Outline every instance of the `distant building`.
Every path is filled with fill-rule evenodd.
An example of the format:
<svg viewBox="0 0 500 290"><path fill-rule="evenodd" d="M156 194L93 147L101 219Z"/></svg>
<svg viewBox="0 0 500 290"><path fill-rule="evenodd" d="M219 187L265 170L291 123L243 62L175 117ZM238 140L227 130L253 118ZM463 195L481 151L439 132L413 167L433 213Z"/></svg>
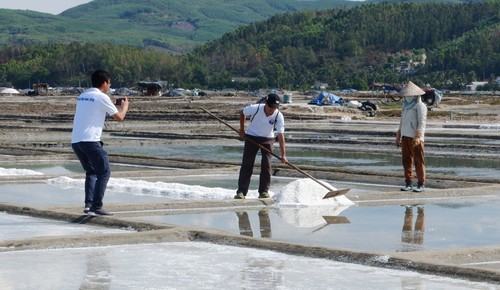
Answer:
<svg viewBox="0 0 500 290"><path fill-rule="evenodd" d="M329 87L328 83L325 83L317 81L314 85L313 88L313 89L320 90L324 90L328 88Z"/></svg>
<svg viewBox="0 0 500 290"><path fill-rule="evenodd" d="M143 95L150 96L161 96L163 87L159 82L139 82L138 84L141 89Z"/></svg>
<svg viewBox="0 0 500 290"><path fill-rule="evenodd" d="M471 84L466 85L466 91L476 92L474 91L476 91L478 86L482 86L488 84L488 82L486 81L482 81L480 82L471 82Z"/></svg>
<svg viewBox="0 0 500 290"><path fill-rule="evenodd" d="M49 91L49 85L46 83L35 83L37 84L33 84L33 88L35 96L36 95L47 95Z"/></svg>
<svg viewBox="0 0 500 290"><path fill-rule="evenodd" d="M233 77L232 80L233 82L242 83L249 83L256 82L257 80L257 78L253 77Z"/></svg>
<svg viewBox="0 0 500 290"><path fill-rule="evenodd" d="M386 94L398 92L401 90L401 85L385 83L380 83L374 82L369 85L372 91L379 91L381 90Z"/></svg>

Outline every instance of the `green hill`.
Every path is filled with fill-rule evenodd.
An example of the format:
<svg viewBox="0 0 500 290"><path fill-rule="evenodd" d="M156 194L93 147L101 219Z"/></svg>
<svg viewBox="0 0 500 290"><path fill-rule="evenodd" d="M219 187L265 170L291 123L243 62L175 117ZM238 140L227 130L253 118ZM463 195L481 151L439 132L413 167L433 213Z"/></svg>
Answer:
<svg viewBox="0 0 500 290"><path fill-rule="evenodd" d="M93 42L108 42L120 45L124 44L140 47L156 47L179 53L190 49L207 41L216 39L240 26L267 19L274 15L289 12L308 10L316 10L339 7L352 7L361 3L341 0L321 0L309 1L287 0L254 0L250 1L240 0L227 1L223 0L205 0L189 1L167 0L147 0L143 1L125 0L118 1L100 0L95 0L89 3L81 5L65 11L57 16L37 12L0 9L0 45L23 45L39 43L69 43L74 41L82 43Z"/></svg>
<svg viewBox="0 0 500 290"><path fill-rule="evenodd" d="M366 4L350 9L303 12L276 16L266 21L252 24L238 29L217 40L198 48L191 54L190 61L197 59L198 71L208 67L212 72L207 75L220 74L220 67L228 75L256 78L255 87L266 87L303 88L318 81L329 83L333 87L352 87L366 90L370 82L391 82L400 83L410 78L426 84L460 87L473 80L484 79L500 73L500 0L474 4L400 3Z"/></svg>
<svg viewBox="0 0 500 290"><path fill-rule="evenodd" d="M110 20L105 24L99 21L86 20L94 26L92 32L81 26L79 18L92 18L101 19L102 15L83 12L91 6L85 6L65 11L63 17L36 13L40 21L64 31L77 31L83 39L66 44L59 33L46 33L47 27L41 24L35 28L24 28L12 20L1 18L3 31L17 31L19 44L0 48L0 85L26 87L35 82L46 82L56 85L76 85L86 81L90 72L97 68L105 68L113 73L115 84L127 86L141 80L167 81L175 86L213 88L232 87L246 89L281 87L288 89L306 89L316 82L326 82L333 88L346 88L367 89L371 82L400 83L409 79L416 83L451 89L460 89L471 81L490 79L500 73L500 0L487 1L467 4L398 2L360 5L351 8L287 13L239 27L180 56L175 56L157 48L163 46L150 44L145 48L131 42L130 34L113 32L113 17L130 22L130 17L117 16L106 10L110 5L88 11L99 11ZM152 23L159 23L161 17L146 17L141 14L139 27L162 28ZM22 39L21 34L55 39L49 44L32 45L35 40ZM6 15L28 21L34 14L8 11ZM128 45L116 45L113 37L119 38ZM137 29L132 25L121 24L122 29ZM101 42L85 42L84 36ZM117 1L94 1L93 5ZM96 35L109 35L100 39ZM70 19L61 22L61 17ZM162 3L167 1L147 1Z"/></svg>

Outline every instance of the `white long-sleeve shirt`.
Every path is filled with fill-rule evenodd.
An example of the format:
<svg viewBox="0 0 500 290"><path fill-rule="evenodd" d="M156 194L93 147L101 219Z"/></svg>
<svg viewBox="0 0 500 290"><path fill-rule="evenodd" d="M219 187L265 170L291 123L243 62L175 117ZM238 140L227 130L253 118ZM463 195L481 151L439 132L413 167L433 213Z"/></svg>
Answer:
<svg viewBox="0 0 500 290"><path fill-rule="evenodd" d="M405 137L415 138L417 131L421 131L421 140L424 141L424 136L426 127L427 109L426 105L420 100L416 104L413 108L407 110L403 109L398 130L402 131L401 132L401 136L407 136Z"/></svg>

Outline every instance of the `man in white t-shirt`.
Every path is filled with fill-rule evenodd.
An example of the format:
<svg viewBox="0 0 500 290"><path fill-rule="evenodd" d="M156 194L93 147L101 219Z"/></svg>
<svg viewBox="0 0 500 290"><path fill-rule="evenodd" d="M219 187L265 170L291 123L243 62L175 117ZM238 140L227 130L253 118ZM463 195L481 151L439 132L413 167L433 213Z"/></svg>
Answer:
<svg viewBox="0 0 500 290"><path fill-rule="evenodd" d="M240 113L240 136L245 142L243 155L238 182L238 190L235 199L245 199L248 191L255 160L258 151L260 150L262 157L258 191L259 193L259 198L270 198L268 192L271 181L271 161L272 155L247 139L250 139L272 152L273 145L276 137L275 130L279 142L281 154L281 162L286 164L287 162L284 132L284 118L282 113L278 110L280 102L280 97L276 94L269 94L266 98L264 103L255 104L245 107ZM245 130L245 122L247 117L250 117L250 123L246 132Z"/></svg>
<svg viewBox="0 0 500 290"><path fill-rule="evenodd" d="M73 149L86 173L85 186L85 204L84 213L94 216L107 215L113 215L102 208L103 204L102 202L111 171L107 153L104 149L101 137L104 124L107 115L112 116L114 120L120 122L124 120L129 104L127 98L124 98L117 109L118 104L114 104L106 93L110 89L111 83L109 73L103 70L96 70L91 77L93 87L87 90L78 97L76 107L76 112L74 118L71 143Z"/></svg>

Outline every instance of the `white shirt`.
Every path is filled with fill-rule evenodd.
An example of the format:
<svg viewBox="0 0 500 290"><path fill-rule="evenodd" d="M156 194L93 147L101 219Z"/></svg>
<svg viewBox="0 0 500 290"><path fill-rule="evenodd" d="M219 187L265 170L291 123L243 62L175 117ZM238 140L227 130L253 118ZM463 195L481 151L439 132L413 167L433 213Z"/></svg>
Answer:
<svg viewBox="0 0 500 290"><path fill-rule="evenodd" d="M276 128L276 133L284 133L285 130L284 125L284 118L282 114L277 109L271 116L266 116L264 110L265 104L254 104L244 108L242 113L246 116L250 116L250 123L247 130L248 135L261 137L274 138L275 136L274 132Z"/></svg>
<svg viewBox="0 0 500 290"><path fill-rule="evenodd" d="M89 142L94 142L101 141L101 137L106 115L112 116L118 112L118 110L109 97L109 96L103 93L98 88L91 88L80 95L77 100L76 111L74 118L71 143L75 143L84 141Z"/></svg>

